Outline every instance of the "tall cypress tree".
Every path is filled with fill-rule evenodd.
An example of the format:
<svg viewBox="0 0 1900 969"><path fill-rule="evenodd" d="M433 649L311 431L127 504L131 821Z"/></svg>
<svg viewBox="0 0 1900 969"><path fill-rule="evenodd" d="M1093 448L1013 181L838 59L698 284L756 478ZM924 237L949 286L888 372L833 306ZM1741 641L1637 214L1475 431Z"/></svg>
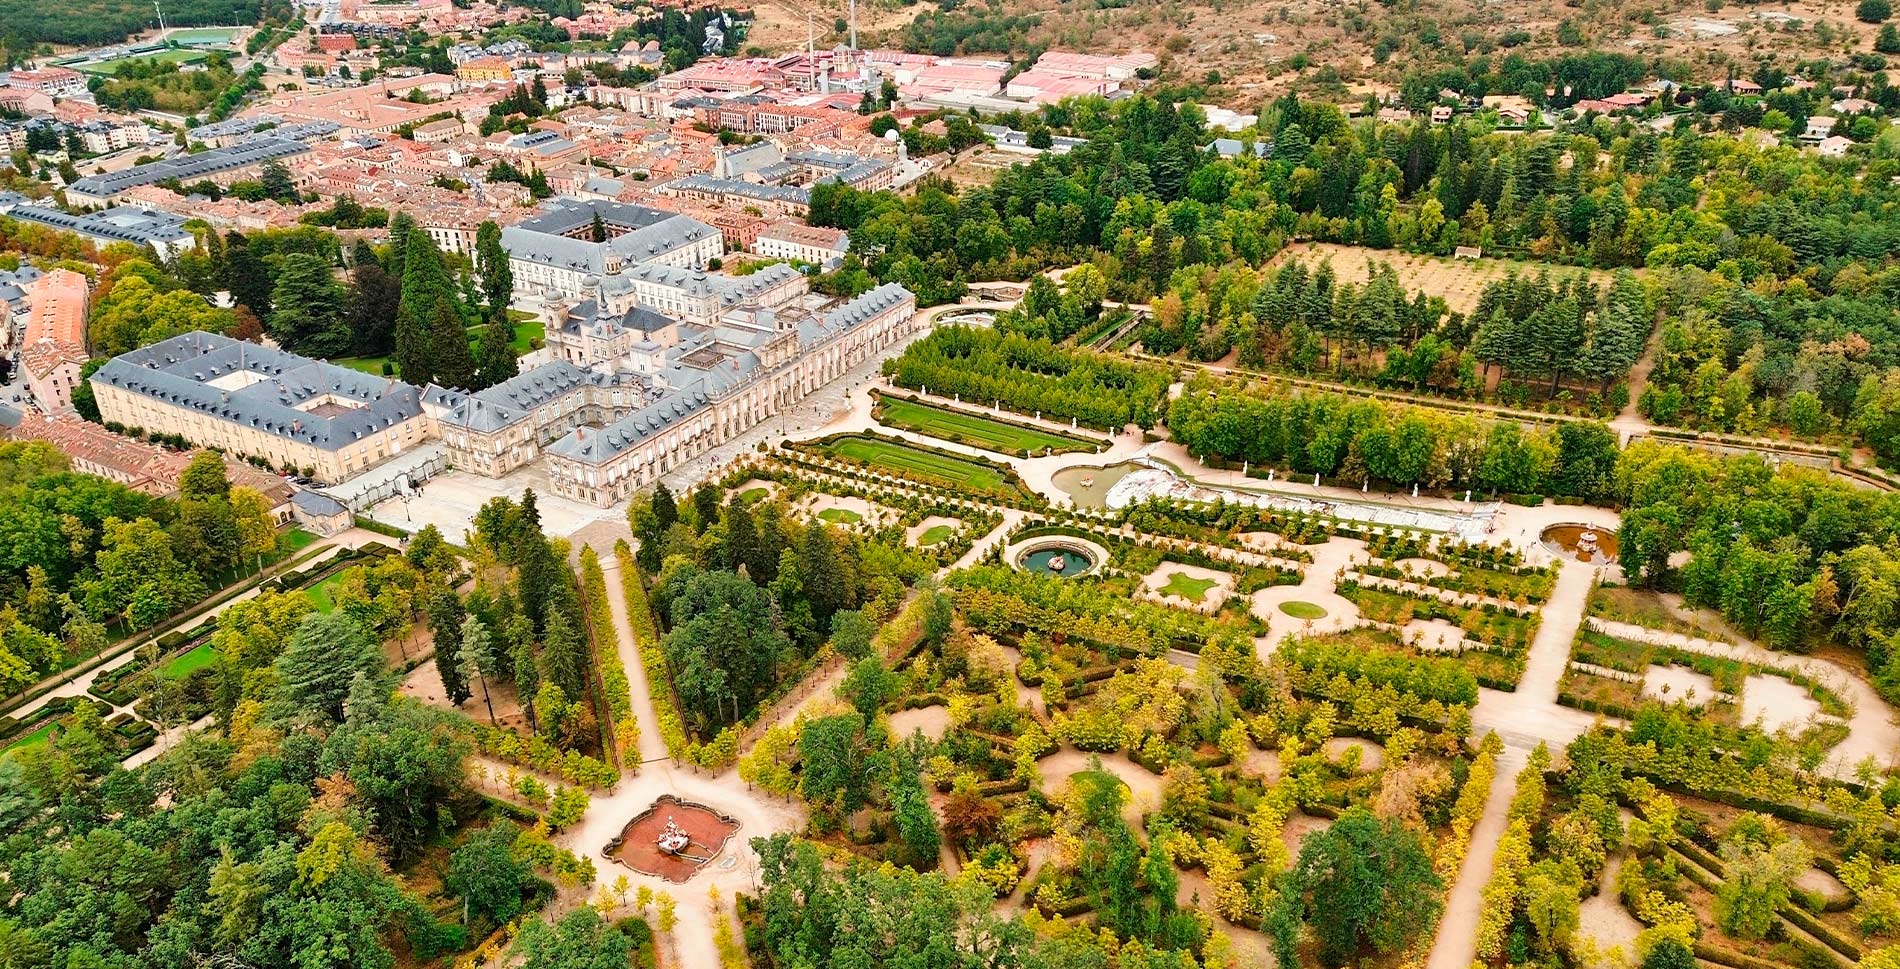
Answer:
<svg viewBox="0 0 1900 969"><path fill-rule="evenodd" d="M401 305L420 321L432 320L438 303L445 299L454 299L456 291L444 265L439 251L427 234L419 231L412 231L407 234L401 275L402 285Z"/></svg>
<svg viewBox="0 0 1900 969"><path fill-rule="evenodd" d="M390 218L388 229L388 245L384 268L392 276L399 280L403 279L405 275L407 251L409 236L415 232L417 227L412 217L405 212L399 211Z"/></svg>
<svg viewBox="0 0 1900 969"><path fill-rule="evenodd" d="M432 357L435 381L443 386L465 389L476 387L476 365L468 343L467 333L460 317L449 298L445 297L438 301L433 314L428 343Z"/></svg>
<svg viewBox="0 0 1900 969"><path fill-rule="evenodd" d="M833 613L849 606L850 591L840 567L839 556L828 526L821 521L814 521L807 529L799 551L799 574L816 628L828 630Z"/></svg>
<svg viewBox="0 0 1900 969"><path fill-rule="evenodd" d="M585 696L588 677L588 652L585 640L570 617L562 609L549 612L543 643L542 657L548 680L561 688L570 700L577 700Z"/></svg>
<svg viewBox="0 0 1900 969"><path fill-rule="evenodd" d="M745 568L749 577L755 584L764 582L765 578L752 571L751 566L757 563L758 549L758 536L750 510L735 491L729 498L724 513L726 531L724 548L727 569L735 571Z"/></svg>
<svg viewBox="0 0 1900 969"><path fill-rule="evenodd" d="M500 227L492 220L483 222L478 228L476 247L476 271L479 277L490 320L497 322L505 321L508 307L512 297L513 277L507 252L502 245Z"/></svg>
<svg viewBox="0 0 1900 969"><path fill-rule="evenodd" d="M434 638L434 661L446 694L457 706L472 695L465 672L460 663L461 641L461 628L466 614L460 599L453 590L443 587L431 590L427 609Z"/></svg>
<svg viewBox="0 0 1900 969"><path fill-rule="evenodd" d="M476 384L481 387L493 386L520 374L519 367L511 342L511 329L504 321L498 320L483 327L479 342L480 352L476 360L477 372Z"/></svg>
<svg viewBox="0 0 1900 969"><path fill-rule="evenodd" d="M247 239L235 230L227 233L224 263L225 269L224 286L230 294L234 304L248 307L259 319L268 319L274 310L271 295L274 283L270 273L260 257L250 249Z"/></svg>
<svg viewBox="0 0 1900 969"><path fill-rule="evenodd" d="M664 532L678 521L678 513L676 501L670 488L662 481L656 487L651 500L652 510L659 523L660 532Z"/></svg>
<svg viewBox="0 0 1900 969"><path fill-rule="evenodd" d="M397 305L393 359L402 380L417 386L425 386L435 380L428 328L404 306Z"/></svg>

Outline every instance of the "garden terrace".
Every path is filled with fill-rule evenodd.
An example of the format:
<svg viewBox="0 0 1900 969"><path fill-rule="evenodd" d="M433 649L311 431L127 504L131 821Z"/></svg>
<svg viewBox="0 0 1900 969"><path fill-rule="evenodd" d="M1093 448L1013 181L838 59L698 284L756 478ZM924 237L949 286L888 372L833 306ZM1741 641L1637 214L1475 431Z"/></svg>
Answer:
<svg viewBox="0 0 1900 969"><path fill-rule="evenodd" d="M880 393L873 415L880 424L1001 454L1020 456L1100 451L1107 446L1107 441L1054 432L1024 424L1002 420L913 398Z"/></svg>
<svg viewBox="0 0 1900 969"><path fill-rule="evenodd" d="M1892 877L1900 874L1887 863L1897 839L1878 792L1857 793L1847 785L1801 777L1787 744L1770 740L1756 746L1748 795L1727 793L1741 763L1717 753L1712 731L1689 725L1684 710L1646 713L1629 734L1595 731L1572 743L1564 767L1546 774L1539 762L1520 776L1506 848L1486 892L1478 939L1479 960L1496 965L1509 944L1506 931L1530 908L1559 915L1522 942L1557 952L1578 953L1582 936L1573 916L1582 897L1601 892L1589 905L1608 905L1624 912L1619 920L1587 919L1580 928L1599 949L1632 944L1639 929L1652 941L1672 936L1693 940L1693 955L1708 963L1745 969L1854 965L1886 941ZM1726 780L1700 769L1727 761ZM1651 768L1663 768L1674 780L1655 778Z"/></svg>
<svg viewBox="0 0 1900 969"><path fill-rule="evenodd" d="M1172 647L1197 652L1212 638L1249 635L1248 628L1149 603L1132 601L1095 582L1081 582L1025 573L1003 565L981 565L951 574L947 584L955 591L960 611L979 628L998 632L1017 629L1075 637L1088 641L1110 654L1155 655Z"/></svg>
<svg viewBox="0 0 1900 969"><path fill-rule="evenodd" d="M1562 683L1559 701L1583 710L1630 718L1637 708L1649 702L1680 702L1677 696L1658 696L1658 690L1642 688L1645 678L1662 668L1675 667L1690 670L1708 680L1713 696L1706 692L1687 706L1698 707L1697 718L1733 730L1754 727L1744 709L1761 710L1765 703L1749 698L1749 689L1780 695L1768 680L1781 680L1797 693L1794 698L1781 697L1773 704L1778 708L1764 711L1764 728L1771 734L1786 725L1792 737L1827 748L1846 737L1844 719L1854 714L1848 703L1830 687L1799 671L1661 645L1624 639L1587 627L1580 629L1572 653L1573 662ZM1813 719L1799 715L1797 701L1811 703Z"/></svg>
<svg viewBox="0 0 1900 969"><path fill-rule="evenodd" d="M1541 604L1547 599L1555 579L1554 568L1509 571L1463 566L1447 572L1415 567L1408 561L1383 561L1376 557L1358 568L1361 574L1423 585L1451 592L1499 600ZM1426 561L1439 561L1428 556Z"/></svg>
<svg viewBox="0 0 1900 969"><path fill-rule="evenodd" d="M1357 606L1364 619L1402 629L1416 620L1441 620L1460 629L1467 641L1484 645L1484 651L1463 651L1457 659L1483 671L1486 686L1511 691L1524 670L1524 656L1542 620L1534 609L1515 615L1514 608L1488 602L1475 608L1438 599L1365 586L1349 578L1338 583L1337 592Z"/></svg>
<svg viewBox="0 0 1900 969"><path fill-rule="evenodd" d="M1012 469L993 462L868 433L846 433L794 444L796 450L954 491L1008 500L1036 500Z"/></svg>
<svg viewBox="0 0 1900 969"><path fill-rule="evenodd" d="M1003 334L988 328L946 326L911 344L899 358L885 362L884 373L896 386L983 403L996 403L1016 412L1057 420L1075 420L1093 428L1117 430L1129 424L1152 428L1160 419L1163 398L1173 378L1170 367L1133 362L1123 357L1055 346L1045 339Z"/></svg>

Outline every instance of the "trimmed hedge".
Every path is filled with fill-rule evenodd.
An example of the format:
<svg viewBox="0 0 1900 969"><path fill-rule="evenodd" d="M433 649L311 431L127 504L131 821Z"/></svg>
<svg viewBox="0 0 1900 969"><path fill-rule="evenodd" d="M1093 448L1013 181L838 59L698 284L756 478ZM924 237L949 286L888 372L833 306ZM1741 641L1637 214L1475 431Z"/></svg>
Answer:
<svg viewBox="0 0 1900 969"><path fill-rule="evenodd" d="M615 549L626 606L645 674L662 741L672 759L690 762L690 744L683 727L683 721L672 692L669 669L645 590L643 579L626 540L616 542Z"/></svg>
<svg viewBox="0 0 1900 969"><path fill-rule="evenodd" d="M585 605L585 616L609 716L608 733L618 754L621 768L638 773L640 728L632 708L628 675L620 659L616 631L612 622L603 572L599 566L597 554L591 546L584 546L581 552L581 589Z"/></svg>

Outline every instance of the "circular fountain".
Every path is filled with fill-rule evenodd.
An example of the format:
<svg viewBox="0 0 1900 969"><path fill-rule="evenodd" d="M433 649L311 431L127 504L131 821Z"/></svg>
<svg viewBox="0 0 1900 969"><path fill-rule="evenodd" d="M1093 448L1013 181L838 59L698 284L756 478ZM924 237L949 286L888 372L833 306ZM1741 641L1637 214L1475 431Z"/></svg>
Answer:
<svg viewBox="0 0 1900 969"><path fill-rule="evenodd" d="M618 835L603 847L604 856L639 873L659 877L675 883L684 882L716 859L739 827L738 821L705 805L680 799L669 794L659 797L653 805L630 820Z"/></svg>
<svg viewBox="0 0 1900 969"><path fill-rule="evenodd" d="M1021 569L1029 573L1071 577L1083 575L1093 571L1105 557L1097 550L1086 547L1094 543L1085 543L1079 539L1059 538L1028 539L1010 551L1008 559Z"/></svg>
<svg viewBox="0 0 1900 969"><path fill-rule="evenodd" d="M1560 524L1547 527L1539 537L1545 546L1556 554L1574 556L1579 562L1616 562L1619 548L1617 537L1613 531L1589 524Z"/></svg>

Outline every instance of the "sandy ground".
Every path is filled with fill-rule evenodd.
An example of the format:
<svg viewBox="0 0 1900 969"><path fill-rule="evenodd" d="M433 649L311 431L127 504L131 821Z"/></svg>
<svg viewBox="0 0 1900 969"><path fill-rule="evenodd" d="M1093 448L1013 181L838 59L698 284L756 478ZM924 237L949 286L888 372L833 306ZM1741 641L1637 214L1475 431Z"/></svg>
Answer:
<svg viewBox="0 0 1900 969"><path fill-rule="evenodd" d="M1662 666L1650 665L1644 674L1642 690L1643 696L1667 703L1685 703L1691 706L1703 706L1710 702L1717 694L1711 678L1684 667L1672 665Z"/></svg>
<svg viewBox="0 0 1900 969"><path fill-rule="evenodd" d="M1249 751L1239 767L1242 773L1260 777L1270 784L1280 777L1280 759L1278 751L1253 749Z"/></svg>
<svg viewBox="0 0 1900 969"><path fill-rule="evenodd" d="M1440 619L1414 619L1405 624L1401 633L1402 639L1415 644L1422 651L1457 651L1466 638L1465 632L1459 627Z"/></svg>
<svg viewBox="0 0 1900 969"><path fill-rule="evenodd" d="M1129 789L1131 796L1123 811L1123 817L1133 827L1140 829L1142 815L1158 808L1160 803L1161 779L1122 754L1094 754L1065 747L1038 762L1044 790L1053 794L1065 790L1074 775L1091 769L1091 758L1099 758L1101 769L1119 778Z"/></svg>
<svg viewBox="0 0 1900 969"><path fill-rule="evenodd" d="M1335 737L1324 742L1323 748L1328 759L1336 763L1342 761L1347 750L1357 748L1360 752L1359 773L1370 773L1378 770L1384 762L1384 749L1382 745L1372 741L1358 738L1347 738Z"/></svg>
<svg viewBox="0 0 1900 969"><path fill-rule="evenodd" d="M779 482L755 478L742 483L729 490L729 494L740 495L762 488L766 491L766 498L778 494L780 487Z"/></svg>
<svg viewBox="0 0 1900 969"><path fill-rule="evenodd" d="M913 545L918 545L923 535L932 528L939 526L949 526L953 531L962 527L963 522L957 519L939 515L931 515L926 517L920 522L906 531L906 540Z"/></svg>
<svg viewBox="0 0 1900 969"><path fill-rule="evenodd" d="M1350 539L1334 539L1309 548L1314 561L1304 566L1302 581L1296 585L1272 586L1252 593L1251 613L1269 624L1265 641L1268 652L1289 634L1322 634L1356 627L1360 621L1357 606L1336 592L1336 576L1363 556L1365 543ZM1279 605L1290 600L1307 602L1326 610L1327 616L1314 620L1298 619L1281 611Z"/></svg>
<svg viewBox="0 0 1900 969"><path fill-rule="evenodd" d="M500 495L518 501L526 490L533 489L544 530L552 537L567 537L596 521L624 519L624 507L601 508L555 495L545 463L537 461L499 479L452 469L439 474L422 484L423 497L407 500L392 498L373 506L368 514L377 520L412 531L433 523L450 542L466 543L465 535L472 529L475 513L489 500Z"/></svg>
<svg viewBox="0 0 1900 969"><path fill-rule="evenodd" d="M1620 947L1626 952L1633 952L1634 941L1644 927L1621 903L1617 896L1616 886L1617 876L1624 859L1620 854L1610 858L1601 876L1598 893L1580 902L1578 935L1593 940L1599 951L1606 951L1613 947Z"/></svg>
<svg viewBox="0 0 1900 969"><path fill-rule="evenodd" d="M1448 308L1466 314L1474 309L1485 284L1505 278L1513 271L1531 273L1540 268L1512 260L1486 258L1470 260L1411 254L1331 243L1300 243L1289 246L1268 263L1270 267L1297 259L1313 270L1323 261L1330 262L1339 283L1363 284L1369 277L1372 268L1382 264L1392 266L1406 292L1418 290L1445 298ZM1551 272L1554 279L1574 273L1586 272L1602 287L1607 288L1612 274L1602 271L1556 269Z"/></svg>
<svg viewBox="0 0 1900 969"><path fill-rule="evenodd" d="M1159 596L1164 603L1199 610L1204 610L1226 599L1233 591L1237 581L1233 573L1200 566L1164 560L1161 565L1142 580L1144 587ZM1198 601L1190 601L1173 594L1162 594L1172 577L1180 573L1191 579L1213 580L1215 584L1206 590Z"/></svg>
<svg viewBox="0 0 1900 969"><path fill-rule="evenodd" d="M1894 711L1867 681L1825 658L1778 653L1738 638L1736 642L1720 642L1623 623L1592 619L1592 627L1619 638L1672 646L1683 650L1735 658L1773 668L1797 670L1827 685L1851 705L1853 713L1848 722L1850 736L1832 750L1824 769L1839 777L1850 777L1862 761L1870 758L1880 767L1891 767L1900 753L1900 726L1896 725Z"/></svg>
<svg viewBox="0 0 1900 969"><path fill-rule="evenodd" d="M1745 679L1741 699L1743 723L1753 724L1759 721L1765 730L1772 733L1785 728L1797 732L1820 716L1820 704L1810 697L1804 688L1782 677L1756 673Z"/></svg>
<svg viewBox="0 0 1900 969"><path fill-rule="evenodd" d="M893 738L900 739L909 737L919 729L928 740L937 741L943 737L950 724L947 707L939 705L900 711L890 715L890 730Z"/></svg>
<svg viewBox="0 0 1900 969"><path fill-rule="evenodd" d="M1419 577L1436 577L1448 575L1452 571L1449 566L1442 562L1435 560L1423 558L1405 558L1392 563L1399 569Z"/></svg>
<svg viewBox="0 0 1900 969"><path fill-rule="evenodd" d="M896 515L891 510L858 497L815 493L804 500L803 507L807 515L815 519L824 511L834 509L852 512L860 516L861 522L837 523L848 526L868 525L873 526Z"/></svg>
<svg viewBox="0 0 1900 969"><path fill-rule="evenodd" d="M1836 877L1819 868L1809 868L1795 878L1794 884L1802 890L1819 893L1829 899L1847 898L1850 892Z"/></svg>

